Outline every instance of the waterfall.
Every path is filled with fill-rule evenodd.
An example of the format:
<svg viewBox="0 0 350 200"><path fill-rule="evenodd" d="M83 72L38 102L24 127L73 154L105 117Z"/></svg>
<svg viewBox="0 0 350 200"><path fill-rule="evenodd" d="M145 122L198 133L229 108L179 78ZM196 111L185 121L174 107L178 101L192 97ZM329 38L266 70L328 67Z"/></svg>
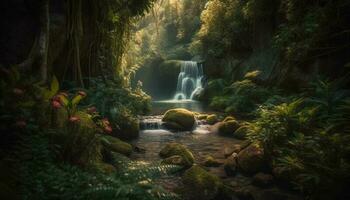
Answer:
<svg viewBox="0 0 350 200"><path fill-rule="evenodd" d="M192 61L182 61L181 66L181 71L178 76L177 88L176 93L174 97L174 100L189 100L193 99L193 95L199 90L203 88L202 84L203 74L203 67L202 65Z"/></svg>

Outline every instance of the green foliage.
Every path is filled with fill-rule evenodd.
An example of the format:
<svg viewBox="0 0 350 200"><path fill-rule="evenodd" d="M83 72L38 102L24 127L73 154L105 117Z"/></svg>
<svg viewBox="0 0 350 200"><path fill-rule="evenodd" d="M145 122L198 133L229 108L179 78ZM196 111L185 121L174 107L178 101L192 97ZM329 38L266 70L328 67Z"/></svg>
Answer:
<svg viewBox="0 0 350 200"><path fill-rule="evenodd" d="M215 109L224 111L228 113L249 113L255 110L258 104L265 102L269 98L271 94L275 94L278 92L272 88L265 88L256 84L252 81L248 79L243 79L245 80L235 82L229 86L224 88L216 91L224 91L224 93L220 95L220 94L213 97L211 101L210 106ZM251 73L247 75L252 76Z"/></svg>
<svg viewBox="0 0 350 200"><path fill-rule="evenodd" d="M254 122L249 125L249 138L254 142L259 142L263 144L265 153L272 162L272 166L279 166L289 170L293 173L291 181L295 183L297 187L307 195L317 199L323 196L335 198L346 193L346 187L349 176L350 165L348 144L350 140L349 132L348 113L349 98L344 91L335 86L338 81L330 82L322 81L318 81L315 88L308 91L308 95L313 94L313 96L291 100L287 100L287 102L275 105L272 104L260 107L258 111L258 117Z"/></svg>
<svg viewBox="0 0 350 200"><path fill-rule="evenodd" d="M91 81L91 87L89 91L88 101L97 108L101 115L107 117L111 122L114 130L118 130L134 132L138 132L138 125L136 115L141 114L147 113L150 109L150 97L142 91L140 84L136 89L132 89L127 87L121 87L121 80L117 78L112 78L105 80L100 77L95 79Z"/></svg>

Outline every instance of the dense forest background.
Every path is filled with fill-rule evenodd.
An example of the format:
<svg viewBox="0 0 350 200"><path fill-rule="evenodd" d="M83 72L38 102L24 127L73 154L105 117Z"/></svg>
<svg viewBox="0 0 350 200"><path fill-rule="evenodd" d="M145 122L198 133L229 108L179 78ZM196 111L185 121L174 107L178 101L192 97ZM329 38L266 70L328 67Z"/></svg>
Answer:
<svg viewBox="0 0 350 200"><path fill-rule="evenodd" d="M247 166L263 166L252 171L269 173L285 188L307 199L349 199L348 187L350 178L349 76L350 60L350 0L128 0L3 0L0 4L0 120L0 199L9 199L230 199L236 196L241 199L251 199L253 195L243 190L236 190L201 168L190 153L182 146L175 146L177 155L187 163L170 163L136 162L130 158L130 154L144 150L128 143L140 135L140 115L146 115L151 109L151 100L169 99L173 98L182 61L191 60L203 65L205 77L202 90L195 95L195 99L210 107L215 114L199 113L180 110L179 116L190 116L190 132L198 119L212 125L217 124L220 135L240 137L244 141L235 157L225 158L225 170L245 172L237 163L244 155L255 160ZM182 174L185 187L178 191L167 191L155 181L158 177L171 174Z"/></svg>

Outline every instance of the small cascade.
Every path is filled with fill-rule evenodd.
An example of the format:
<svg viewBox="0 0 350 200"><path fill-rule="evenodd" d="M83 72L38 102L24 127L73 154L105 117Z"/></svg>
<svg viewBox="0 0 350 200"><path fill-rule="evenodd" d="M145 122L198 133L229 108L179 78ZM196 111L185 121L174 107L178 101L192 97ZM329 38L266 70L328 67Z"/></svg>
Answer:
<svg viewBox="0 0 350 200"><path fill-rule="evenodd" d="M162 129L162 119L161 121L162 116L145 116L141 118L140 119L140 130L157 130Z"/></svg>
<svg viewBox="0 0 350 200"><path fill-rule="evenodd" d="M192 100L195 93L199 90L203 89L202 83L203 75L203 68L202 64L198 64L197 62L189 61L182 61L181 70L181 71L178 76L177 88L176 93L174 97L174 100Z"/></svg>

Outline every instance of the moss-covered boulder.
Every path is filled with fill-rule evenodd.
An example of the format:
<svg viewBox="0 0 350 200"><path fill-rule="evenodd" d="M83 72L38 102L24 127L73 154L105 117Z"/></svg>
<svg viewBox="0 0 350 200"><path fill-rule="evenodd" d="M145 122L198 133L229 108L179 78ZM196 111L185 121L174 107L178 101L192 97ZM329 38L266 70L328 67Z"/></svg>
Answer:
<svg viewBox="0 0 350 200"><path fill-rule="evenodd" d="M206 114L198 114L197 116L196 114L196 118L199 120L207 120L208 115Z"/></svg>
<svg viewBox="0 0 350 200"><path fill-rule="evenodd" d="M160 151L159 156L165 159L169 158L168 161L164 161L167 162L173 162L175 158L170 159L170 157L175 156L179 156L183 159L181 160L182 161L178 160L175 162L179 161L180 162L182 166L188 167L192 166L194 161L194 157L191 151L185 146L181 144L175 143L169 143Z"/></svg>
<svg viewBox="0 0 350 200"><path fill-rule="evenodd" d="M217 115L213 114L206 117L208 118L206 120L208 124L213 125L219 121Z"/></svg>
<svg viewBox="0 0 350 200"><path fill-rule="evenodd" d="M209 167L218 167L222 165L224 163L222 163L211 156L207 156L204 161L203 164L204 166Z"/></svg>
<svg viewBox="0 0 350 200"><path fill-rule="evenodd" d="M252 144L240 151L237 157L237 161L239 166L239 169L243 172L247 174L253 174L266 170L266 169L268 165L265 158L263 148L258 144Z"/></svg>
<svg viewBox="0 0 350 200"><path fill-rule="evenodd" d="M186 167L188 167L188 164L183 157L178 155L174 155L164 159L161 163L163 164L172 165L176 165Z"/></svg>
<svg viewBox="0 0 350 200"><path fill-rule="evenodd" d="M235 120L231 120L224 122L220 122L220 124L218 126L218 132L220 135L229 136L233 136L234 132L240 127L239 123Z"/></svg>
<svg viewBox="0 0 350 200"><path fill-rule="evenodd" d="M104 136L101 140L102 143L105 148L109 151L110 151L122 154L127 156L131 155L132 151L132 146L129 144L117 138L110 136Z"/></svg>
<svg viewBox="0 0 350 200"><path fill-rule="evenodd" d="M184 184L183 193L185 199L198 200L210 200L215 199L222 193L223 185L222 181L216 176L212 174L211 174L202 168L196 165L194 166L193 166L185 172L182 178L183 184Z"/></svg>
<svg viewBox="0 0 350 200"><path fill-rule="evenodd" d="M224 166L225 173L229 176L235 176L237 172L238 167L237 158L237 153L233 153L232 155L228 157L225 161Z"/></svg>
<svg viewBox="0 0 350 200"><path fill-rule="evenodd" d="M192 130L195 124L195 119L194 114L190 111L189 111L185 109L180 108L176 109L173 109L169 110L165 113L163 118L162 121L166 123L163 124L168 128L181 131L187 131Z"/></svg>

